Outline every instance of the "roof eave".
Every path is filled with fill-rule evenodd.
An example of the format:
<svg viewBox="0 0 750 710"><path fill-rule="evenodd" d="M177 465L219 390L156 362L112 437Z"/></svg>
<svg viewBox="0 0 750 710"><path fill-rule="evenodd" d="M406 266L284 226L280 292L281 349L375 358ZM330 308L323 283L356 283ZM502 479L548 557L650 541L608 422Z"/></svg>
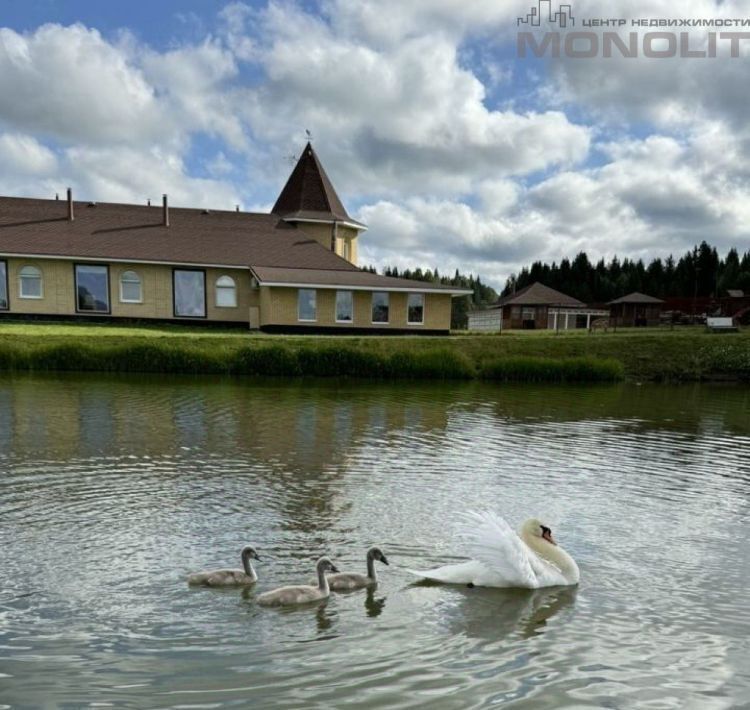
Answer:
<svg viewBox="0 0 750 710"><path fill-rule="evenodd" d="M316 219L312 218L296 217L294 215L281 217L282 221L289 223L304 223L327 224L337 224L356 229L363 232L368 230L368 226L350 218L339 218L332 215L330 219L324 218Z"/></svg>

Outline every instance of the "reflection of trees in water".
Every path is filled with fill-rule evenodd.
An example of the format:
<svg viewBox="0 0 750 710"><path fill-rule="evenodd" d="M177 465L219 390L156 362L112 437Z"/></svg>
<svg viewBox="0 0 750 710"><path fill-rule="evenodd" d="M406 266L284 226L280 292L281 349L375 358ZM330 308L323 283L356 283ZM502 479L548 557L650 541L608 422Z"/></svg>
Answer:
<svg viewBox="0 0 750 710"><path fill-rule="evenodd" d="M654 429L697 433L718 428L733 433L750 433L750 425L746 413L750 408L750 388L725 385L694 384L673 386L658 384L640 386L628 385L577 385L565 386L501 385L487 384L483 393L493 412L502 419L519 419L548 420L552 422L570 422L604 419L617 420L635 433Z"/></svg>
<svg viewBox="0 0 750 710"><path fill-rule="evenodd" d="M444 433L451 399L440 401L443 388L436 386L430 396L404 397L402 387L355 385L340 387L305 382L301 384L247 381L229 382L208 378L57 376L42 377L20 376L0 384L0 421L8 420L3 432L8 451L27 458L69 459L85 455L192 459L206 455L246 460L252 467L252 476L280 489L284 508L281 518L287 529L307 532L324 529L340 516L345 502L336 503L337 482L347 469L347 461L371 441L386 447L390 438L407 429ZM164 471L151 474L160 478L154 484L169 485ZM309 540L323 546L324 537Z"/></svg>
<svg viewBox="0 0 750 710"><path fill-rule="evenodd" d="M193 459L208 455L249 464L255 480L279 490L283 508L280 517L287 530L309 532L326 530L350 502L336 497L349 461L363 451L389 450L394 439L403 435L445 438L450 417L469 415L463 436L477 436L525 421L530 427L540 420L550 425L609 419L607 426L623 432L665 428L707 434L733 427L748 431L746 413L750 407L750 389L691 386L679 388L652 386L563 387L499 386L489 383L445 385L437 383L413 384L288 382L152 376L54 375L48 376L16 376L0 378L0 419L4 452L22 457L68 460L84 455ZM242 492L244 472L221 482ZM169 485L165 472L141 473L160 477L159 485ZM312 541L323 546L322 534Z"/></svg>

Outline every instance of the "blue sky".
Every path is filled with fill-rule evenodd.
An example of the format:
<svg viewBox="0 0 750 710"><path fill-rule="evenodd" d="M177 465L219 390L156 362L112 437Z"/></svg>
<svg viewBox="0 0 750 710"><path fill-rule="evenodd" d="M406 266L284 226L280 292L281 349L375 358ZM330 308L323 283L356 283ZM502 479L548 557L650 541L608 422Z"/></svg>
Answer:
<svg viewBox="0 0 750 710"><path fill-rule="evenodd" d="M362 263L471 270L499 287L510 273L534 259L555 260L586 250L594 258L618 255L644 259L682 252L705 237L723 249L750 247L748 92L743 89L750 65L747 42L739 58L649 60L516 58L516 17L528 11L529 2L485 0L354 0L223 2L161 0L151 3L5 0L0 18L0 96L0 194L51 197L70 184L81 199L139 202L168 193L175 205L268 210L291 169L290 156L298 154L310 128L316 148L350 212L371 227L362 237ZM677 17L750 17L750 1L692 0L678 11ZM675 17L673 2L626 0L613 12L622 17ZM578 19L601 16L600 4L583 0L573 7ZM706 40L706 31L692 30L691 47Z"/></svg>

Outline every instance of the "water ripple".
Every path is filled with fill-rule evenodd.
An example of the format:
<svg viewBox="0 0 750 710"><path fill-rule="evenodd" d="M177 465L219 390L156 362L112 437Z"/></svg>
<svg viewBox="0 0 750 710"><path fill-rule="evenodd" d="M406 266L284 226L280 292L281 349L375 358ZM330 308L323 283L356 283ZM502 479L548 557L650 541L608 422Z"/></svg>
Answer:
<svg viewBox="0 0 750 710"><path fill-rule="evenodd" d="M741 388L688 387L531 388L482 385L392 387L388 385L245 382L182 378L0 377L0 535L4 580L0 593L0 701L15 706L107 704L170 707L407 707L476 708L505 703L515 707L738 707L750 697L750 611L744 601L750 578L750 562L744 540L750 489L750 395ZM545 518L580 563L583 581L578 589L493 590L414 585L404 568L433 566L462 558L451 531L457 512L474 508L496 508L515 524L532 514ZM379 542L391 560L376 591L334 596L321 607L275 612L254 605L255 590L189 590L183 580L190 570L238 564L238 550L250 541L261 551L259 590L309 579L317 556L328 552L346 569L362 569L364 549Z"/></svg>

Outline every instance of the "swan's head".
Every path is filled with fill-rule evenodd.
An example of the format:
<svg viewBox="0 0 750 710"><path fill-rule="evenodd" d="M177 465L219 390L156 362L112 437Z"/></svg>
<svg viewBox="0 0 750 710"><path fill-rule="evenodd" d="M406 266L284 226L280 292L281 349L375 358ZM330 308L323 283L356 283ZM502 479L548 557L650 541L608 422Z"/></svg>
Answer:
<svg viewBox="0 0 750 710"><path fill-rule="evenodd" d="M529 519L522 525L522 535L540 538L553 545L557 544L553 538L551 529L543 523L537 519Z"/></svg>
<svg viewBox="0 0 750 710"><path fill-rule="evenodd" d="M377 547L372 547L368 552L368 558L376 560L381 562L386 565L390 565L384 553Z"/></svg>
<svg viewBox="0 0 750 710"><path fill-rule="evenodd" d="M339 571L337 567L332 563L330 559L326 557L323 557L318 560L317 565L317 569L318 573L323 572L329 572L338 573Z"/></svg>
<svg viewBox="0 0 750 710"><path fill-rule="evenodd" d="M261 560L258 554L253 546L245 546L242 551L241 556L243 560L250 559Z"/></svg>

